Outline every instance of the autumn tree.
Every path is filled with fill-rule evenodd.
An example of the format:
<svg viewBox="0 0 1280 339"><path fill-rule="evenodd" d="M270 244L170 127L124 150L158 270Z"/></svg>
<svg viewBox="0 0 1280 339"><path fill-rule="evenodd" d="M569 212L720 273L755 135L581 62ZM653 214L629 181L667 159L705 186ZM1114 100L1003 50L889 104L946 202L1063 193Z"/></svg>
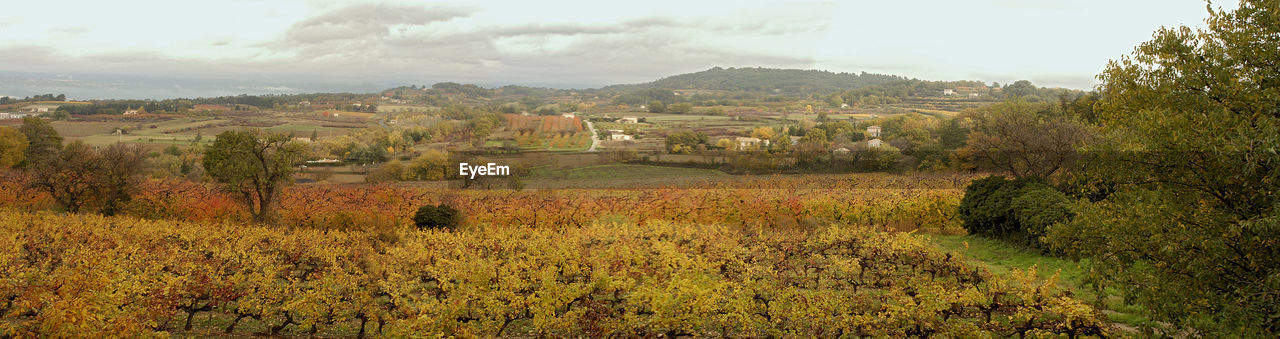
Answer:
<svg viewBox="0 0 1280 339"><path fill-rule="evenodd" d="M1205 30L1182 27L1160 29L1151 41L1140 44L1132 55L1110 62L1102 75L1101 99L1096 107L1103 127L1119 139L1102 151L1114 155L1092 174L1097 181L1115 183L1114 192L1099 202L1083 206L1072 223L1049 229L1050 242L1076 255L1092 258L1098 284L1120 287L1126 299L1146 307L1155 319L1198 331L1196 337L1275 337L1280 331L1280 236L1280 87L1280 21L1278 0L1241 0L1238 9L1230 12L1210 9Z"/></svg>
<svg viewBox="0 0 1280 339"><path fill-rule="evenodd" d="M238 194L257 222L269 222L273 218L276 201L281 188L291 183L295 164L300 161L305 153L303 146L292 142L287 134L251 129L249 130L227 131L219 134L213 144L206 149L203 164L207 173L230 191Z"/></svg>
<svg viewBox="0 0 1280 339"><path fill-rule="evenodd" d="M111 215L120 212L131 199L144 174L145 148L139 145L130 146L122 143L114 144L97 150L78 140L58 150L41 161L30 165L29 170L34 174L31 186L49 193L60 206L73 213L89 209L96 209L104 214Z"/></svg>
<svg viewBox="0 0 1280 339"><path fill-rule="evenodd" d="M91 147L81 141L75 141L42 157L40 161L29 165L33 175L31 186L49 193L57 204L72 213L80 212L82 208L92 205L102 191L96 177L100 172L101 168L98 156Z"/></svg>
<svg viewBox="0 0 1280 339"><path fill-rule="evenodd" d="M107 215L113 215L121 211L131 199L142 180L142 176L146 162L146 149L141 145L128 145L121 142L105 147L97 151L98 171L95 177L95 181L98 186L99 197L102 201L101 212Z"/></svg>

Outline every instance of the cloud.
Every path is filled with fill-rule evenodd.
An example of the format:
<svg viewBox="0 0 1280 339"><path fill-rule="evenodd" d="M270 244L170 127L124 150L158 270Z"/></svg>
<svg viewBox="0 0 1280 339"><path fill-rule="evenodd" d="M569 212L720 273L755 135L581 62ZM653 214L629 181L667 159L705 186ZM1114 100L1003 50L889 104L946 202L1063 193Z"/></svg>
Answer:
<svg viewBox="0 0 1280 339"><path fill-rule="evenodd" d="M1007 43L1003 33L986 32L986 24L962 24L942 19L962 17L945 10L904 15L884 10L905 7L827 3L777 3L728 6L672 3L614 7L610 5L487 5L411 4L398 0L370 3L347 3L331 7L327 1L302 0L298 6L280 5L269 18L247 19L244 28L146 42L129 42L130 35L94 26L39 28L36 34L46 39L0 43L0 70L53 74L110 75L125 79L134 76L193 80L178 87L184 95L200 89L198 81L227 84L218 91L284 91L322 88L313 84L391 85L453 81L486 85L519 84L573 87L593 87L618 83L633 83L713 67L754 67L821 68L835 71L892 73L928 79L958 79L974 74L976 79L999 80L1009 74L1038 82L1048 60L1024 56L1002 48L1034 46ZM1053 64L1059 75L1042 76L1044 81L1088 85L1088 74L1073 78L1074 70ZM1038 4L1025 9L1005 0L988 0L987 9L1027 11L1032 19ZM83 34L76 44L55 37L71 34ZM97 44L99 36L106 40L119 35L121 40Z"/></svg>
<svg viewBox="0 0 1280 339"><path fill-rule="evenodd" d="M263 46L276 51L320 46L339 47L368 47L376 45L378 41L393 34L393 28L403 30L413 27L427 26L435 23L469 16L472 11L447 6L431 6L427 7L384 3L361 3L336 8L317 16L300 21L290 26L281 39L265 44Z"/></svg>
<svg viewBox="0 0 1280 339"><path fill-rule="evenodd" d="M722 64L761 65L771 66L812 64L812 57L779 54L775 48L754 41L754 37L795 38L827 30L831 17L819 14L830 5L783 6L722 13L718 16L689 19L670 16L651 15L604 23L575 21L525 22L476 17L485 14L461 8L383 4L345 6L299 21L278 38L260 45L268 50L268 57L293 66L301 65L392 77L419 76L458 81L518 82L532 80L542 83L605 84L618 81L624 75L627 82L650 78Z"/></svg>

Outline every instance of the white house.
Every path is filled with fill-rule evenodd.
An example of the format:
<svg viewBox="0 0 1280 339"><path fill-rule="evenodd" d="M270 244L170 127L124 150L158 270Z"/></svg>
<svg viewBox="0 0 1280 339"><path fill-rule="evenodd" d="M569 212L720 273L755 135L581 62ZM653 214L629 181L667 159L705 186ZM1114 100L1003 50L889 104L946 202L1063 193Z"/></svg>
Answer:
<svg viewBox="0 0 1280 339"><path fill-rule="evenodd" d="M566 112L561 114L561 116L564 118L569 118L571 119L576 117L576 113L574 112Z"/></svg>
<svg viewBox="0 0 1280 339"><path fill-rule="evenodd" d="M881 136L881 127L876 125L871 126L867 127L867 132L871 138L877 138Z"/></svg>
<svg viewBox="0 0 1280 339"><path fill-rule="evenodd" d="M61 105L51 104L33 104L35 105L30 105L23 108L30 112L35 113L54 112Z"/></svg>
<svg viewBox="0 0 1280 339"><path fill-rule="evenodd" d="M883 142L879 139L872 139L867 142L868 147L875 148L879 148L882 144Z"/></svg>
<svg viewBox="0 0 1280 339"><path fill-rule="evenodd" d="M615 129L606 131L609 133L609 140L631 140L634 138L630 135L624 134L624 130L618 130Z"/></svg>
<svg viewBox="0 0 1280 339"><path fill-rule="evenodd" d="M769 140L762 140L758 138L750 137L735 137L735 143L739 149L749 149L754 147L769 146L770 142Z"/></svg>
<svg viewBox="0 0 1280 339"><path fill-rule="evenodd" d="M952 89L944 89L943 91L943 95L954 95L957 93Z"/></svg>
<svg viewBox="0 0 1280 339"><path fill-rule="evenodd" d="M842 147L836 149L832 151L833 156L846 155L850 153L852 151L847 148Z"/></svg>
<svg viewBox="0 0 1280 339"><path fill-rule="evenodd" d="M851 107L847 104L842 104L841 103L840 108L848 108Z"/></svg>
<svg viewBox="0 0 1280 339"><path fill-rule="evenodd" d="M629 117L624 117L619 120L620 123L629 124L634 124L638 123L638 118L631 116L627 116Z"/></svg>
<svg viewBox="0 0 1280 339"><path fill-rule="evenodd" d="M145 111L141 108L135 109L131 107L130 108L126 110L123 114L124 115L135 115Z"/></svg>
<svg viewBox="0 0 1280 339"><path fill-rule="evenodd" d="M979 97L980 94L978 93L968 93L968 95L970 98L974 98Z"/></svg>

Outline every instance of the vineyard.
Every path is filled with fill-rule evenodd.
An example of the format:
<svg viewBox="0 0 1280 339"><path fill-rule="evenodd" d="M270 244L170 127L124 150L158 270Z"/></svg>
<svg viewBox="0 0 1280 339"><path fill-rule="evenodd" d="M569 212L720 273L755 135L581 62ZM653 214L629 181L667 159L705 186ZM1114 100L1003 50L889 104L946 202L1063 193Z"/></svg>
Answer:
<svg viewBox="0 0 1280 339"><path fill-rule="evenodd" d="M717 336L752 337L1102 335L1107 327L1098 312L1032 271L996 276L896 229L916 225L942 231L955 228L956 178L923 179L895 187L900 177L883 176L805 183L776 179L688 188L514 191L431 190L392 186L295 186L285 192L276 225L253 225L233 199L205 184L176 181L150 181L128 206L125 216L68 215L45 211L47 200L8 181L0 188L19 199L0 200L0 336L89 336L210 335L423 336ZM416 230L408 219L416 207L437 202L457 207L466 218L456 231Z"/></svg>

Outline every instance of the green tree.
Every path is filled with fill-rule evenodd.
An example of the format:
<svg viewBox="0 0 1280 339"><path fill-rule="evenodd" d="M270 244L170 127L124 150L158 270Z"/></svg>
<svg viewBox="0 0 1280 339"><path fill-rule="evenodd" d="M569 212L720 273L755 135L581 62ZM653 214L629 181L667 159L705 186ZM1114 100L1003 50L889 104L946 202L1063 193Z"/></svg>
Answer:
<svg viewBox="0 0 1280 339"><path fill-rule="evenodd" d="M51 113L48 115L51 119L60 121L63 120L69 119L71 117L68 111L64 110L56 110L55 112Z"/></svg>
<svg viewBox="0 0 1280 339"><path fill-rule="evenodd" d="M25 160L20 166L27 166L31 164L42 162L51 158L62 148L62 138L49 122L33 117L28 117L23 119L23 124L19 127L19 131L25 136L28 143L25 153Z"/></svg>
<svg viewBox="0 0 1280 339"><path fill-rule="evenodd" d="M1020 80L1005 86L1002 91L1008 96L1016 98L1030 96L1037 94L1037 87L1027 80Z"/></svg>
<svg viewBox="0 0 1280 339"><path fill-rule="evenodd" d="M416 226L421 229L455 229L459 224L461 220L461 216L458 210L444 204L434 206L432 205L426 205L419 208L413 217Z"/></svg>
<svg viewBox="0 0 1280 339"><path fill-rule="evenodd" d="M16 129L7 127L0 127L0 169L13 167L22 162L27 157L25 152L28 147L27 137Z"/></svg>
<svg viewBox="0 0 1280 339"><path fill-rule="evenodd" d="M227 189L239 195L257 222L268 222L273 219L276 200L281 188L291 183L295 165L305 153L304 146L292 142L287 134L252 129L250 130L227 131L219 134L212 145L205 149L203 164L207 173L218 182L224 184Z"/></svg>
<svg viewBox="0 0 1280 339"><path fill-rule="evenodd" d="M666 105L662 101L656 100L651 100L647 106L648 111L652 113L662 113L666 111Z"/></svg>
<svg viewBox="0 0 1280 339"><path fill-rule="evenodd" d="M829 141L825 129L814 128L809 130L802 138L800 142L808 144L821 145L825 146Z"/></svg>
<svg viewBox="0 0 1280 339"><path fill-rule="evenodd" d="M1072 223L1048 230L1051 242L1073 254L1092 258L1097 283L1120 287L1126 299L1147 307L1156 319L1199 330L1195 335L1209 337L1275 337L1280 331L1280 232L1280 71L1280 19L1277 0L1242 0L1235 11L1210 10L1206 30L1183 27L1159 29L1152 40L1139 45L1133 55L1111 62L1102 74L1101 101L1096 105L1102 125L1118 139L1098 152L1111 156L1090 172L1097 182L1115 182L1115 192L1099 202L1083 206Z"/></svg>
<svg viewBox="0 0 1280 339"><path fill-rule="evenodd" d="M706 134L689 131L679 131L668 135L665 140L667 150L672 153L692 153L698 145L705 145L709 143L709 138Z"/></svg>

